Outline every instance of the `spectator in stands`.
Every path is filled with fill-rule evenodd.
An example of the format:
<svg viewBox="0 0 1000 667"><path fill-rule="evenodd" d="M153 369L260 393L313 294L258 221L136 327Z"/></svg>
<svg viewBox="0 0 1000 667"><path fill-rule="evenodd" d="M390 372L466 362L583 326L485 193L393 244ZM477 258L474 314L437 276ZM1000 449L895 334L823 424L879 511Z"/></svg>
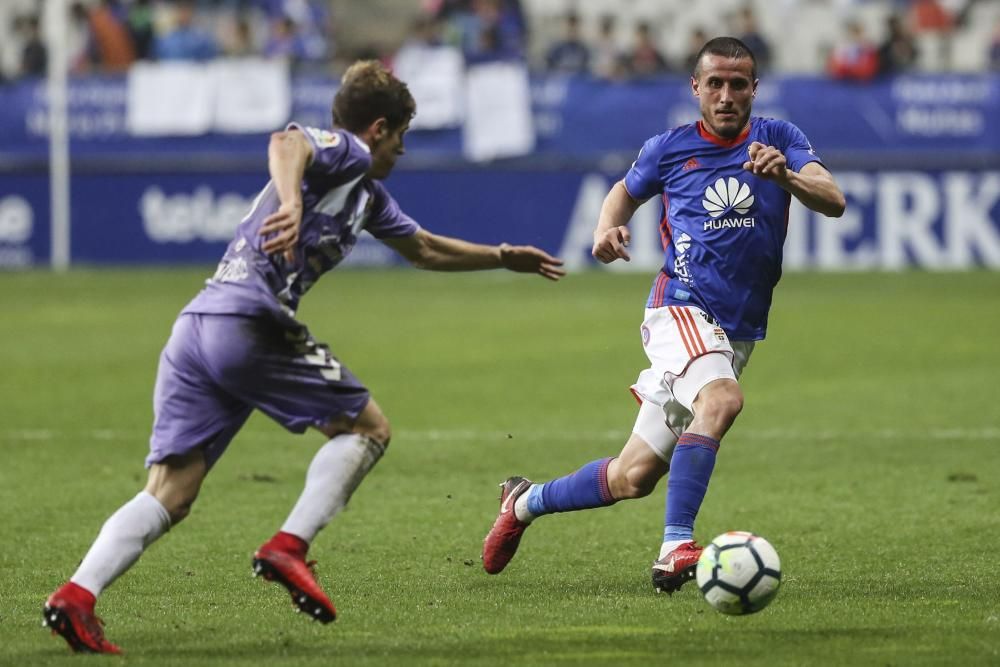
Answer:
<svg viewBox="0 0 1000 667"><path fill-rule="evenodd" d="M737 16L737 28L736 32L738 39L744 43L755 55L757 60L758 71L769 71L772 60L772 51L769 43L760 32L757 23L757 19L752 7L748 4L741 9ZM686 71L693 71L693 68Z"/></svg>
<svg viewBox="0 0 1000 667"><path fill-rule="evenodd" d="M937 0L911 0L909 14L914 30L918 33L928 32L947 33L951 31L954 26L954 17L950 11Z"/></svg>
<svg viewBox="0 0 1000 667"><path fill-rule="evenodd" d="M135 51L136 59L147 60L152 57L155 33L153 25L153 8L150 0L134 0L128 7L126 22L128 30L131 36Z"/></svg>
<svg viewBox="0 0 1000 667"><path fill-rule="evenodd" d="M25 17L20 14L14 14L10 17L10 21L6 28L6 34L4 39L0 39L0 80L13 79L19 75L24 44L23 40L25 32L23 25Z"/></svg>
<svg viewBox="0 0 1000 667"><path fill-rule="evenodd" d="M200 28L195 24L196 14L195 0L178 0L174 6L174 28L165 34L156 38L154 45L155 54L158 59L166 61L175 60L190 60L201 61L213 58L218 54L218 48L214 36L210 33Z"/></svg>
<svg viewBox="0 0 1000 667"><path fill-rule="evenodd" d="M703 46L709 39L705 30L700 27L694 27L691 33L688 42L688 46L682 61L683 69L685 74L693 73L698 61L699 55Z"/></svg>
<svg viewBox="0 0 1000 667"><path fill-rule="evenodd" d="M308 59L308 52L304 43L300 36L295 22L289 17L285 16L278 20L274 28L271 36L264 48L264 55L269 58L285 59L294 65Z"/></svg>
<svg viewBox="0 0 1000 667"><path fill-rule="evenodd" d="M449 17L453 34L468 61L477 62L500 59L519 58L523 56L523 41L524 37L523 20L520 16L519 5L501 0L472 0L468 7L454 10Z"/></svg>
<svg viewBox="0 0 1000 667"><path fill-rule="evenodd" d="M20 70L21 76L34 77L40 77L45 76L47 67L47 51L40 34L39 25L39 19L37 15L32 15L24 18L20 25L24 35L24 44L22 51Z"/></svg>
<svg viewBox="0 0 1000 667"><path fill-rule="evenodd" d="M668 63L656 46L653 40L651 26L646 22L640 22L636 25L635 44L629 56L629 71L632 76L640 77L653 76L666 73L669 69Z"/></svg>
<svg viewBox="0 0 1000 667"><path fill-rule="evenodd" d="M591 58L592 72L596 77L609 80L618 80L626 78L627 74L626 56L619 46L616 33L617 29L616 17L612 14L605 14L600 17L598 27L598 34L591 51Z"/></svg>
<svg viewBox="0 0 1000 667"><path fill-rule="evenodd" d="M232 58L243 58L257 55L253 34L249 20L243 16L234 16L232 21L229 27L228 36L224 41L223 50L226 56Z"/></svg>
<svg viewBox="0 0 1000 667"><path fill-rule="evenodd" d="M67 28L66 43L68 66L71 73L78 74L88 71L91 67L94 44L89 23L89 13L87 7L81 1L75 1L69 7L69 22Z"/></svg>
<svg viewBox="0 0 1000 667"><path fill-rule="evenodd" d="M546 55L546 66L549 71L570 74L578 74L585 73L589 70L590 60L590 50L583 40L581 35L579 15L574 12L569 12L565 17L565 34L563 39L553 44Z"/></svg>
<svg viewBox="0 0 1000 667"><path fill-rule="evenodd" d="M863 25L859 21L853 20L846 24L844 39L833 47L828 62L828 71L831 76L838 79L861 81L869 81L877 74L879 66L877 53L876 49L868 39Z"/></svg>
<svg viewBox="0 0 1000 667"><path fill-rule="evenodd" d="M101 0L98 4L92 7L88 13L88 18L91 37L91 61L105 71L124 71L134 62L136 55L134 44L126 26L119 16L120 7L115 0Z"/></svg>
<svg viewBox="0 0 1000 667"><path fill-rule="evenodd" d="M989 66L992 71L996 72L1000 72L1000 19L998 19L994 27L993 35L989 53Z"/></svg>
<svg viewBox="0 0 1000 667"><path fill-rule="evenodd" d="M288 26L282 24L285 18L290 19L294 25L297 44L297 49L300 53L300 61L324 62L332 55L334 50L330 36L332 31L329 0L253 0L264 6L271 23L272 30L276 32L284 31Z"/></svg>
<svg viewBox="0 0 1000 667"><path fill-rule="evenodd" d="M886 20L886 38L879 47L877 53L880 74L889 75L911 70L915 67L919 53L915 40L904 19L897 14L890 14Z"/></svg>
<svg viewBox="0 0 1000 667"><path fill-rule="evenodd" d="M468 65L499 61L520 60L523 54L517 49L511 46L509 42L505 40L501 28L497 25L485 25L480 29L478 42L473 50L465 54L465 60Z"/></svg>
<svg viewBox="0 0 1000 667"><path fill-rule="evenodd" d="M407 72L427 66L427 58L439 49L457 50L453 47L445 44L442 35L443 24L440 18L434 13L420 14L413 22L408 37L396 52L393 58L393 69L396 76L401 76L400 72L396 70L397 65ZM413 83L408 79L407 83L412 87Z"/></svg>

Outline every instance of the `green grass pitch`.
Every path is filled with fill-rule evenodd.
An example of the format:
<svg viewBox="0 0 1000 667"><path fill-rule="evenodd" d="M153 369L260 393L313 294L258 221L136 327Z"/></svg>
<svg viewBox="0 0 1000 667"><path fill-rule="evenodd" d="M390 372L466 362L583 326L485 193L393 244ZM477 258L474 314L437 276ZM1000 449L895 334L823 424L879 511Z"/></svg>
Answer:
<svg viewBox="0 0 1000 667"><path fill-rule="evenodd" d="M1000 665L1000 351L1000 273L788 275L777 289L768 340L758 346L743 378L747 407L725 442L695 534L703 541L732 528L766 535L781 554L785 578L775 603L758 615L730 618L710 610L692 584L671 598L652 594L648 572L661 534L664 484L650 497L601 510L542 518L526 535L519 554L505 573L491 578L479 566L480 542L496 514L497 483L515 472L542 481L619 450L636 412L627 388L644 364L638 328L650 275L573 274L560 284L502 273L454 275L345 270L326 277L305 302L300 316L371 389L395 428L390 452L312 548L320 579L339 608L338 622L323 627L295 614L283 589L250 578L250 555L282 522L300 490L306 466L321 437L290 435L263 417L254 416L209 477L191 517L154 545L131 572L106 591L98 606L110 637L128 653L101 664L204 666L257 665L513 664ZM45 595L70 575L107 516L142 487L156 359L174 317L210 270L206 269L2 273L3 311L0 320L0 665L98 664L75 655L39 626Z"/></svg>

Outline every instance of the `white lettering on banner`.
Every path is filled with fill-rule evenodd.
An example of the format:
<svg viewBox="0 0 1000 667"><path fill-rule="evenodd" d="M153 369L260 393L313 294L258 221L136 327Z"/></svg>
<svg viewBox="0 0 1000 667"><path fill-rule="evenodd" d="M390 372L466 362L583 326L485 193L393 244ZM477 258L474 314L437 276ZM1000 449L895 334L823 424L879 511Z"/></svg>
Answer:
<svg viewBox="0 0 1000 667"><path fill-rule="evenodd" d="M927 80L916 78L900 77L893 83L892 90L893 97L901 102L908 103L955 104L966 103L984 103L989 99L991 91L991 83L987 80L971 80L951 79Z"/></svg>
<svg viewBox="0 0 1000 667"><path fill-rule="evenodd" d="M86 110L88 111L76 111L67 118L67 125L70 135L75 138L89 138L114 136L123 134L126 130L126 126L124 110L116 111ZM25 114L25 126L28 136L47 137L49 132L49 116L46 109L32 109Z"/></svg>
<svg viewBox="0 0 1000 667"><path fill-rule="evenodd" d="M977 267L1000 268L1000 171L913 172L849 172L835 173L849 204L841 219L829 219L793 201L789 214L789 231L785 249L785 269L858 270L900 269L911 266L940 270ZM589 256L593 241L592 233L611 182L603 175L592 173L583 177L559 253L572 271L596 264ZM662 265L662 246L659 237L659 203L656 197L638 210L629 226L633 240L629 248L633 260L600 267L618 271L653 271Z"/></svg>
<svg viewBox="0 0 1000 667"><path fill-rule="evenodd" d="M0 198L0 243L7 244L21 244L27 242L31 237L33 229L33 210L28 201L17 194Z"/></svg>
<svg viewBox="0 0 1000 667"><path fill-rule="evenodd" d="M4 197L0 197L0 268L23 268L33 264L33 253L31 247L26 243L31 239L33 231L33 210L30 203L24 198L18 195L11 195Z"/></svg>
<svg viewBox="0 0 1000 667"><path fill-rule="evenodd" d="M875 193L875 181L870 175L859 173L837 174L837 179L845 195L853 205L848 207L841 218L833 220L814 214L795 199L793 204L807 213L803 220L811 214L815 238L814 263L818 268L837 271L852 270L863 270L875 268L878 262L877 239L872 239L870 231L866 236L863 211L869 209Z"/></svg>
<svg viewBox="0 0 1000 667"><path fill-rule="evenodd" d="M945 255L940 241L936 239L932 227L941 214L940 201L935 180L927 174L916 172L896 172L879 175L878 180L878 194L876 204L877 239L881 249L881 269L902 269L910 263L906 250L912 252L912 261L919 266L936 269L946 268Z"/></svg>
<svg viewBox="0 0 1000 667"><path fill-rule="evenodd" d="M973 108L949 107L933 107L929 108L913 107L901 107L897 112L897 124L902 133L924 137L957 136L977 137L985 132L985 119L983 111Z"/></svg>
<svg viewBox="0 0 1000 667"><path fill-rule="evenodd" d="M979 181L979 189L975 191L976 179L969 173L949 173L944 176L943 183L945 202L945 244L948 249L949 265L954 268L966 267L972 263L977 252L983 264L994 267L1000 266L1000 232L996 225L996 219L991 217L991 211L1000 201L1000 173L986 173Z"/></svg>
<svg viewBox="0 0 1000 667"><path fill-rule="evenodd" d="M159 187L154 186L147 189L141 197L139 204L144 230L151 240L158 243L184 243L194 241L227 241L232 238L234 232L245 212L252 204L252 198L233 193L225 193L216 197L211 188L201 185L191 194L165 195Z"/></svg>

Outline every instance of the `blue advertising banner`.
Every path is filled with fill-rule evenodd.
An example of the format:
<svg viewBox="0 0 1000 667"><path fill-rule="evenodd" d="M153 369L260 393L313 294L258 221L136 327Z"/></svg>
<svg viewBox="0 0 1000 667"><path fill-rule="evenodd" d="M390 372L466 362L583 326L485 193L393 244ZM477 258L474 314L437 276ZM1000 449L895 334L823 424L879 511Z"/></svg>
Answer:
<svg viewBox="0 0 1000 667"><path fill-rule="evenodd" d="M937 270L976 267L1000 268L1000 170L903 171L834 171L848 199L848 209L841 219L827 219L796 204L790 211L785 263L787 269L844 270L922 268ZM163 263L216 261L268 176L260 170L241 173L85 174L75 177L72 188L72 255L74 263ZM583 170L427 170L395 172L387 183L404 210L430 231L490 243L505 241L536 244L565 258L571 270L591 266L592 233L604 195L620 173ZM0 266L15 267L48 262L48 180L46 174L5 175L0 181ZM610 269L655 271L662 261L658 231L659 205L655 200L640 208L633 220L633 262ZM399 261L388 248L367 236L348 261L354 264L383 265Z"/></svg>
<svg viewBox="0 0 1000 667"><path fill-rule="evenodd" d="M980 166L996 166L1000 155L1000 75L911 75L862 84L801 77L775 77L761 82L754 107L758 115L788 119L804 130L823 155L844 167L874 166L880 155L919 155L942 160L954 155L979 161ZM549 76L532 78L532 95L537 143L535 156L597 160L609 153L635 154L648 136L697 118L697 105L686 78L668 77L621 84L582 78ZM91 77L72 80L69 92L72 147L74 160L118 156L146 157L154 153L161 156L224 155L231 159L261 155L267 134L240 135L213 133L195 137L138 138L128 135L126 121L127 84L122 77ZM41 82L21 82L0 87L0 159L9 165L15 159L45 158L48 120L45 89ZM296 77L292 83L292 119L309 125L328 126L336 80L319 77ZM408 149L413 157L461 159L462 131L458 129L416 130L407 135Z"/></svg>

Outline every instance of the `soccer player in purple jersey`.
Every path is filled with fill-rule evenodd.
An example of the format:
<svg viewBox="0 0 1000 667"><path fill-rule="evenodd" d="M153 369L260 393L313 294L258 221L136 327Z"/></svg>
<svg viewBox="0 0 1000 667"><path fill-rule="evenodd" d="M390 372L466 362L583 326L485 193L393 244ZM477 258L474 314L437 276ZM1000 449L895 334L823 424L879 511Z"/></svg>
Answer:
<svg viewBox="0 0 1000 667"><path fill-rule="evenodd" d="M317 583L304 556L315 535L346 505L353 491L382 456L390 439L390 424L360 380L294 318L299 300L323 273L337 266L350 252L362 230L367 230L419 268L454 271L504 268L557 280L564 274L561 261L532 246L487 246L431 234L405 215L381 183L404 150L402 141L416 107L407 87L375 61L355 63L345 74L333 103L333 131L294 125L272 135L268 151L270 179L237 229L214 276L178 317L160 359L154 394L154 416L146 487L108 519L73 576L50 596L44 606L44 622L78 651L118 653L120 649L106 639L94 611L96 597L139 558L146 548L189 513L204 478L255 408L297 434L312 426L327 439L308 467L304 490L281 529L253 554L253 572L286 587L300 610L325 624L335 619L335 607Z"/></svg>
<svg viewBox="0 0 1000 667"><path fill-rule="evenodd" d="M755 57L745 44L734 38L722 37L708 41L698 55L690 86L700 105L701 120L649 139L623 180L615 183L604 201L594 235L593 256L603 263L630 259L627 247L631 236L626 226L636 209L650 197L662 197L664 212L660 228L666 261L653 283L640 332L650 364L631 388L641 407L630 437L617 457L599 459L566 476L538 485L522 477L511 477L502 484L500 512L483 545L483 564L488 573L500 573L514 556L526 527L541 515L612 505L619 500L647 496L669 470L663 542L651 571L654 589L671 593L692 577L701 549L693 539L694 520L705 496L721 440L743 408L743 395L737 380L758 340L764 339L773 289L779 279L789 203L793 196L812 210L837 218L845 209L845 197L800 130L789 122L751 116L751 105L758 86Z"/></svg>

